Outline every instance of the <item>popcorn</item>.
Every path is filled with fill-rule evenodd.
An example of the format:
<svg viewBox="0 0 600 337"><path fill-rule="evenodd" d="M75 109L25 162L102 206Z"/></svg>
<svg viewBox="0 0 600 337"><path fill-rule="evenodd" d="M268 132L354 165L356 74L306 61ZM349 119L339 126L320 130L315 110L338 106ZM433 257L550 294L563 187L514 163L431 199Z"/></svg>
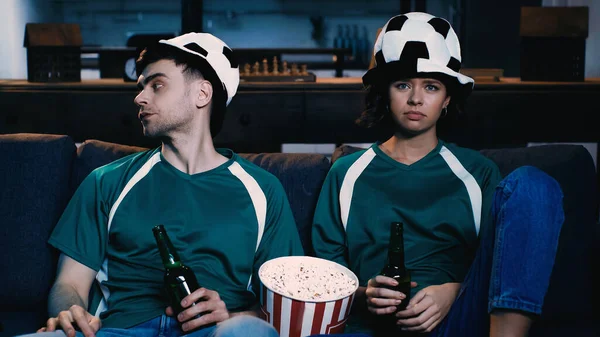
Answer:
<svg viewBox="0 0 600 337"><path fill-rule="evenodd" d="M278 263L270 263L262 267L260 271L260 277L264 285L276 292L302 301L328 301L337 299L351 295L357 289L357 281L348 275L344 271L332 264L313 264L309 261L304 261L300 260L293 263L289 261L282 261Z"/></svg>
<svg viewBox="0 0 600 337"><path fill-rule="evenodd" d="M259 269L258 275L261 281L260 298L260 311L259 316L274 327L281 337L305 337L316 334L343 334L358 287L358 279L354 273L344 266L332 261L320 258L308 256L283 256L266 261Z"/></svg>

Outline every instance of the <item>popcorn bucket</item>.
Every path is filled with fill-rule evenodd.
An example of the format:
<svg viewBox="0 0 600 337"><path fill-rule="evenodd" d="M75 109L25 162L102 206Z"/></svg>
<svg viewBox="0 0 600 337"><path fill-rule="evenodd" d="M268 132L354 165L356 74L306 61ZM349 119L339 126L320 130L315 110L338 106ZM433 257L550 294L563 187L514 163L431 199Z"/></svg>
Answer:
<svg viewBox="0 0 600 337"><path fill-rule="evenodd" d="M343 333L352 305L355 293L358 288L358 279L354 273L345 267L337 263L323 259L305 256L287 256L270 260L264 263L259 270L261 285L260 303L261 307L261 318L273 325L281 337L303 337L315 334L334 334ZM281 285L276 284L277 273L268 275L266 271L274 271L274 266L295 272L291 277L314 284L320 280L320 285L327 285L329 293L318 298L307 298L298 285L298 280L293 280L297 287L292 290L282 290ZM351 281L342 284L328 278L337 274L346 281ZM327 275L308 272L311 268L320 272L327 271ZM286 272L290 282L290 273ZM304 269L304 273L298 271ZM330 289L335 285L336 289ZM311 292L315 291L314 287Z"/></svg>

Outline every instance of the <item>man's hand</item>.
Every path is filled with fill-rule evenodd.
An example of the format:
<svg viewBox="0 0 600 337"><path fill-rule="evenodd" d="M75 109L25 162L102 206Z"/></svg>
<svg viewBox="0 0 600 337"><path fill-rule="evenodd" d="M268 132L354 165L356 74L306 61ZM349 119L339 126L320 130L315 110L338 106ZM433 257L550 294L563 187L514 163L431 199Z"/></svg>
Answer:
<svg viewBox="0 0 600 337"><path fill-rule="evenodd" d="M185 322L182 326L182 331L190 331L205 325L222 322L230 317L225 304L221 299L219 295L216 291L211 290L201 287L183 299L181 305L185 310L180 313L177 317L178 322ZM166 314L170 316L174 315L173 309L169 306L166 310ZM193 318L201 313L201 317L195 319ZM191 304L196 303L195 306Z"/></svg>
<svg viewBox="0 0 600 337"><path fill-rule="evenodd" d="M365 293L366 297L367 307L370 312L377 315L384 315L393 313L397 310L397 306L406 298L406 295L400 292L389 289L386 287L393 287L398 285L397 281L389 277L379 275L369 280ZM413 288L417 286L417 282L411 282L411 287Z"/></svg>
<svg viewBox="0 0 600 337"><path fill-rule="evenodd" d="M80 306L76 305L72 305L68 310L62 311L56 316L58 317L49 318L46 323L46 327L41 328L36 332L51 332L60 327L68 337L75 337L76 335L75 327L78 327L86 337L95 337L95 333L101 328L101 322L99 318L92 315Z"/></svg>
<svg viewBox="0 0 600 337"><path fill-rule="evenodd" d="M445 318L456 298L460 287L460 283L448 283L440 285L435 285L424 288L418 292L410 301L406 309L395 314L399 319L397 323L403 326L403 330L412 331L430 332Z"/></svg>

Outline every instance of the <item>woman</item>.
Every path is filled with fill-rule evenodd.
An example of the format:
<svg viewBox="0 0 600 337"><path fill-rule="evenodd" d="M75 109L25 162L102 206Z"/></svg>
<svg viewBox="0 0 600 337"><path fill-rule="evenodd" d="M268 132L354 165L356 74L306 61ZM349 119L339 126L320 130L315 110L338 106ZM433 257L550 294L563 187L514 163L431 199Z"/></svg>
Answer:
<svg viewBox="0 0 600 337"><path fill-rule="evenodd" d="M335 261L350 268L359 278L360 285L346 332L377 333L378 321L375 317L394 315L398 330L392 334L400 337L406 331L429 333L436 336L526 336L534 316L540 314L553 265L559 235L563 220L562 193L557 182L534 167L521 167L502 179L496 165L478 152L446 143L438 137L438 122L455 113L472 91L474 80L459 73L461 57L458 38L447 20L424 13L409 13L391 18L381 30L374 47L376 65L363 76L363 82L368 89L367 108L358 121L361 125L380 128L386 140L374 144L369 148L338 159L327 176L318 203L313 226L313 244L317 256ZM413 287L407 309L395 312L406 295L386 288L395 284L392 279L378 275L385 263L389 238L389 224L395 221L404 222L405 263L412 275Z"/></svg>

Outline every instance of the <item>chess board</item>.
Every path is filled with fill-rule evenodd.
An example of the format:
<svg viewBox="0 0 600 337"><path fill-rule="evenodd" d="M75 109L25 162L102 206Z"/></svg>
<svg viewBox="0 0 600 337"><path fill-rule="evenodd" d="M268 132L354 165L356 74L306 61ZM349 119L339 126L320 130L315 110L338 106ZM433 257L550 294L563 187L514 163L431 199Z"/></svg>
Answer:
<svg viewBox="0 0 600 337"><path fill-rule="evenodd" d="M288 65L286 61L279 63L276 57L274 57L270 65L266 59L263 59L261 63L256 62L252 65L247 63L240 67L240 78L241 82L316 82L316 74L307 71L307 65L302 65L299 67L295 64Z"/></svg>

